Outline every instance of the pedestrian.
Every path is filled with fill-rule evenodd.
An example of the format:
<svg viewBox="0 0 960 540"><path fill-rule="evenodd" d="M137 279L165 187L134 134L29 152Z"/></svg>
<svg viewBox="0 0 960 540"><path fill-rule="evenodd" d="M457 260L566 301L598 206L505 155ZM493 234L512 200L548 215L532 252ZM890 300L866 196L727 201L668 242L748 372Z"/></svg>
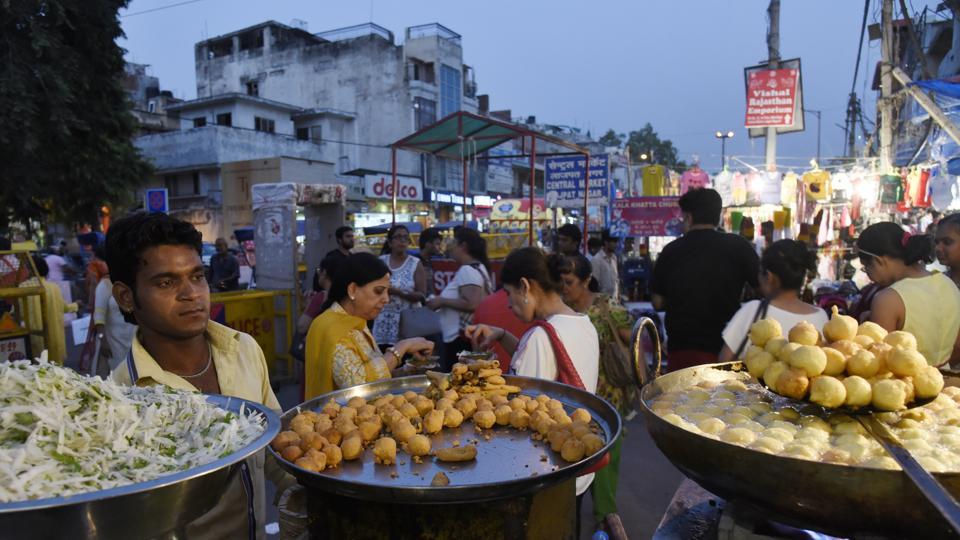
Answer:
<svg viewBox="0 0 960 540"><path fill-rule="evenodd" d="M449 255L460 265L455 275L439 295L427 301L426 306L439 312L444 345L441 361L443 369L449 370L456 361L457 356L461 351L470 350L470 343L460 333L471 324L474 311L480 303L492 290L487 252L486 241L477 231L464 227L458 227L455 231Z"/></svg>
<svg viewBox="0 0 960 540"><path fill-rule="evenodd" d="M201 259L201 234L190 224L161 213L140 213L117 220L110 228L106 240L106 256L113 283L113 296L128 322L137 324L137 330L125 359L110 375L119 384L137 386L161 384L175 389L237 397L262 404L280 414L281 408L270 385L269 374L263 352L253 337L209 320L210 294ZM279 491L291 479L261 450L231 469L216 506L183 528L185 536L199 538L263 538L266 509L264 467Z"/></svg>
<svg viewBox="0 0 960 540"><path fill-rule="evenodd" d="M110 359L103 367L107 373L116 368L125 358L130 348L136 330L136 326L127 322L112 293L113 285L109 275L102 277L95 291L95 303L93 321L96 337L101 343L101 356ZM100 370L101 366L98 362L96 375L101 375Z"/></svg>
<svg viewBox="0 0 960 540"><path fill-rule="evenodd" d="M724 345L719 358L719 362L730 362L743 354L750 328L755 321L768 318L777 320L785 334L797 324L806 321L821 329L829 320L827 313L822 308L801 301L801 295L809 275L816 272L818 257L803 243L789 238L772 243L764 252L760 260L759 287L764 299L745 302L727 324L723 332Z"/></svg>
<svg viewBox="0 0 960 540"><path fill-rule="evenodd" d="M58 286L47 279L49 269L44 259L34 254L33 261L39 275L39 284L32 279L22 282L19 287L41 286L44 291L41 310L41 299L36 296L29 297L30 306L27 325L32 331L46 330L46 341L35 335L31 335L31 346L33 354L37 357L44 347L47 351L47 359L51 362L63 364L67 357L67 352L64 323L64 314L78 312L78 305L74 303L65 303Z"/></svg>
<svg viewBox="0 0 960 540"><path fill-rule="evenodd" d="M900 330L911 333L917 338L917 349L931 365L938 366L960 359L955 351L960 334L960 291L952 279L943 274L927 272L924 265L932 261L933 243L928 235L911 235L895 223L881 222L870 226L862 232L856 242L857 254L869 278L884 289L876 294L871 305L870 320L890 332Z"/></svg>
<svg viewBox="0 0 960 540"><path fill-rule="evenodd" d="M340 226L335 231L335 237L337 244L337 248L327 253L324 258L333 256L331 257L345 258L349 256L355 244L355 236L354 229L349 226Z"/></svg>
<svg viewBox="0 0 960 540"><path fill-rule="evenodd" d="M556 232L557 252L563 255L570 255L579 253L582 239L581 229L576 225L568 223L558 228Z"/></svg>
<svg viewBox="0 0 960 540"><path fill-rule="evenodd" d="M313 294L307 307L298 319L297 324L297 333L306 334L313 320L322 313L323 307L327 300L329 291L332 285L332 281L337 269L344 258L335 256L324 258L316 269L313 284Z"/></svg>
<svg viewBox="0 0 960 540"><path fill-rule="evenodd" d="M70 265L63 256L63 248L65 244L62 242L51 248L50 253L45 256L44 259L49 269L48 281L57 285L60 289L65 302L72 303L72 293L70 283L67 279L71 272Z"/></svg>
<svg viewBox="0 0 960 540"><path fill-rule="evenodd" d="M591 263L582 254L568 257L569 265L562 275L563 285L563 296L565 303L577 312L587 314L599 337L600 357L604 358L605 348L617 346L617 337L624 343L630 343L634 321L627 310L614 298L601 292L592 274ZM609 464L598 471L590 488L595 521L598 529L604 530L616 540L627 538L616 504L622 441L622 435L611 448ZM618 387L609 382L602 362L599 362L597 393L617 410L625 423L637 414L634 405L638 388L632 386Z"/></svg>
<svg viewBox="0 0 960 540"><path fill-rule="evenodd" d="M369 253L356 253L339 262L323 312L311 324L306 338L305 387L304 399L308 400L333 390L390 378L393 371L402 366L402 360L408 353L418 357L431 354L434 346L432 342L420 337L404 339L390 346L382 353L374 336L367 327L368 321L375 320L390 300L391 278L387 264L381 259Z"/></svg>
<svg viewBox="0 0 960 540"><path fill-rule="evenodd" d="M471 325L466 330L466 337L484 350L490 350L492 344L498 342L512 355L511 369L518 375L558 381L595 393L597 389L599 362L599 340L595 329L588 316L577 313L562 301L563 286L562 275L570 272L569 262L560 254L547 254L534 246L515 250L506 258L501 274L501 280L509 296L510 307L521 321L535 324L520 338L499 327L484 325ZM577 512L578 529L582 496L592 482L594 473L576 478Z"/></svg>
<svg viewBox="0 0 960 540"><path fill-rule="evenodd" d="M616 251L618 244L618 239L611 236L609 229L603 229L601 238L602 244L602 250L592 260L592 272L598 283L599 287L599 292L611 297L619 302L620 294L619 263Z"/></svg>
<svg viewBox="0 0 960 540"><path fill-rule="evenodd" d="M383 349L395 344L398 340L401 312L417 305L425 300L427 287L426 272L419 260L407 252L411 241L409 231L405 225L395 225L388 230L383 253L380 258L388 267L390 274L389 302L380 312L373 324L373 335L379 346Z"/></svg>
<svg viewBox="0 0 960 540"><path fill-rule="evenodd" d="M722 207L722 203L719 193L711 188L688 191L679 201L685 229L683 236L666 245L655 264L651 286L653 307L659 311L665 311L668 357L668 367L671 371L695 365L716 362L723 345L722 330L739 308L746 286L757 287L759 259L752 245L741 236L718 231Z"/></svg>
<svg viewBox="0 0 960 540"><path fill-rule="evenodd" d="M236 257L228 250L227 241L223 238L218 238L215 242L216 253L210 257L210 262L211 288L212 292L221 292L239 290L239 263Z"/></svg>
<svg viewBox="0 0 960 540"><path fill-rule="evenodd" d="M442 256L443 252L443 238L438 228L431 227L424 230L420 233L418 241L420 250L419 256L423 267L426 273L427 293L428 297L435 295L437 293L432 258Z"/></svg>
<svg viewBox="0 0 960 540"><path fill-rule="evenodd" d="M595 256L602 250L603 246L603 241L599 238L595 236L591 236L588 240L587 245L588 249L588 253L585 257L589 260L592 261Z"/></svg>
<svg viewBox="0 0 960 540"><path fill-rule="evenodd" d="M955 213L944 217L938 222L935 228L935 251L938 262L947 268L945 275L950 278L960 287L960 213Z"/></svg>

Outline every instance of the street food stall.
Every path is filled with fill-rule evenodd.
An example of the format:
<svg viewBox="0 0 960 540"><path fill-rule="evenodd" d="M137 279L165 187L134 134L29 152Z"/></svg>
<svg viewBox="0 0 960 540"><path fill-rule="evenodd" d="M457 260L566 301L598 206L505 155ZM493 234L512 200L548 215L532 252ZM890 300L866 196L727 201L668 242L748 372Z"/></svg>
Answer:
<svg viewBox="0 0 960 540"><path fill-rule="evenodd" d="M39 275L29 252L24 250L0 251L0 361L8 361L34 357L41 353L35 347L48 343L49 333L45 323L45 314L44 289L39 281Z"/></svg>

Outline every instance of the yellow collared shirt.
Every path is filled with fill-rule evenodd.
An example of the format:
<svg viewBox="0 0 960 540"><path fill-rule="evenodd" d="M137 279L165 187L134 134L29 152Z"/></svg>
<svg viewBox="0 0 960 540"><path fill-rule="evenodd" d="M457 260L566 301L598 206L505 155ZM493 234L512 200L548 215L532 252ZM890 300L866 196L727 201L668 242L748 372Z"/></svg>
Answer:
<svg viewBox="0 0 960 540"><path fill-rule="evenodd" d="M232 472L230 483L217 506L187 526L187 538L264 538L265 513L264 468L265 455L262 451L249 458ZM256 341L249 335L211 321L207 325L206 336L210 345L222 395L233 396L262 404L280 413L281 408L269 382L269 376L264 355ZM177 389L195 392L199 390L182 377L164 370L141 344L139 336L135 334L128 357L112 371L111 378L119 384L143 386L161 384Z"/></svg>

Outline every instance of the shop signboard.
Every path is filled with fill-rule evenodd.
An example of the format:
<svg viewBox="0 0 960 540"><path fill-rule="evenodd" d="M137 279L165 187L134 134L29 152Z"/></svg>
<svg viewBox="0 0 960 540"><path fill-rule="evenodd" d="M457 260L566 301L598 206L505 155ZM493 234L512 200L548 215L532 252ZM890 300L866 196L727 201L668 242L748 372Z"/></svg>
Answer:
<svg viewBox="0 0 960 540"><path fill-rule="evenodd" d="M679 197L633 197L616 200L613 204L611 234L616 237L663 236L681 236L683 220L678 201Z"/></svg>
<svg viewBox="0 0 960 540"><path fill-rule="evenodd" d="M148 213L169 213L169 203L168 190L165 188L157 188L155 189L147 189L145 192L145 207Z"/></svg>
<svg viewBox="0 0 960 540"><path fill-rule="evenodd" d="M391 175L387 174L368 174L364 176L364 191L367 198L374 199L393 199L393 180ZM423 187L421 179L417 177L398 175L397 180L398 189L397 194L397 199L405 201L423 201Z"/></svg>
<svg viewBox="0 0 960 540"><path fill-rule="evenodd" d="M776 127L779 134L804 130L801 68L799 59L780 61L778 69L771 69L765 64L745 68L744 75L746 98L745 125L751 137L765 136L767 127Z"/></svg>
<svg viewBox="0 0 960 540"><path fill-rule="evenodd" d="M275 317L274 297L272 293L243 291L245 292L218 293L214 296L210 309L210 318L214 321L252 336L264 352L270 366L276 356Z"/></svg>
<svg viewBox="0 0 960 540"><path fill-rule="evenodd" d="M575 208L584 206L586 157L581 155L549 157L545 159L545 178L546 202L548 207ZM607 206L609 199L609 157L605 154L590 156L589 175L589 195L588 206Z"/></svg>
<svg viewBox="0 0 960 540"><path fill-rule="evenodd" d="M508 194L512 192L514 185L514 178L513 165L518 162L522 165L524 164L523 159L504 157L499 156L509 156L518 154L512 147L501 148L495 147L488 150L488 155L486 175L486 188L487 192Z"/></svg>
<svg viewBox="0 0 960 540"><path fill-rule="evenodd" d="M29 335L20 335L15 337L8 337L0 340L0 361L5 362L28 359L31 358L29 339Z"/></svg>

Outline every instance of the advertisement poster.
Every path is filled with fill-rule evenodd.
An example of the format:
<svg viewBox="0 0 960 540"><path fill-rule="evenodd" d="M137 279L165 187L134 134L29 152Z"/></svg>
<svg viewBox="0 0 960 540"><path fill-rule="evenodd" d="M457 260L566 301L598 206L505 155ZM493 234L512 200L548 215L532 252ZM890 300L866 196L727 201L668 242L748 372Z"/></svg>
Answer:
<svg viewBox="0 0 960 540"><path fill-rule="evenodd" d="M771 69L765 64L744 68L744 77L746 102L744 126L748 129L750 137L764 137L768 127L775 127L778 133L790 133L804 130L804 123L802 83L802 72L799 58L781 61L777 69Z"/></svg>
<svg viewBox="0 0 960 540"><path fill-rule="evenodd" d="M552 208L580 208L584 207L586 157L580 155L551 157L545 158L545 196L547 207ZM606 154L590 156L589 175L589 201L588 206L607 206L609 199L609 160Z"/></svg>
<svg viewBox="0 0 960 540"><path fill-rule="evenodd" d="M613 206L611 232L615 237L681 236L683 222L681 213L678 203L679 197L635 197L616 200Z"/></svg>

